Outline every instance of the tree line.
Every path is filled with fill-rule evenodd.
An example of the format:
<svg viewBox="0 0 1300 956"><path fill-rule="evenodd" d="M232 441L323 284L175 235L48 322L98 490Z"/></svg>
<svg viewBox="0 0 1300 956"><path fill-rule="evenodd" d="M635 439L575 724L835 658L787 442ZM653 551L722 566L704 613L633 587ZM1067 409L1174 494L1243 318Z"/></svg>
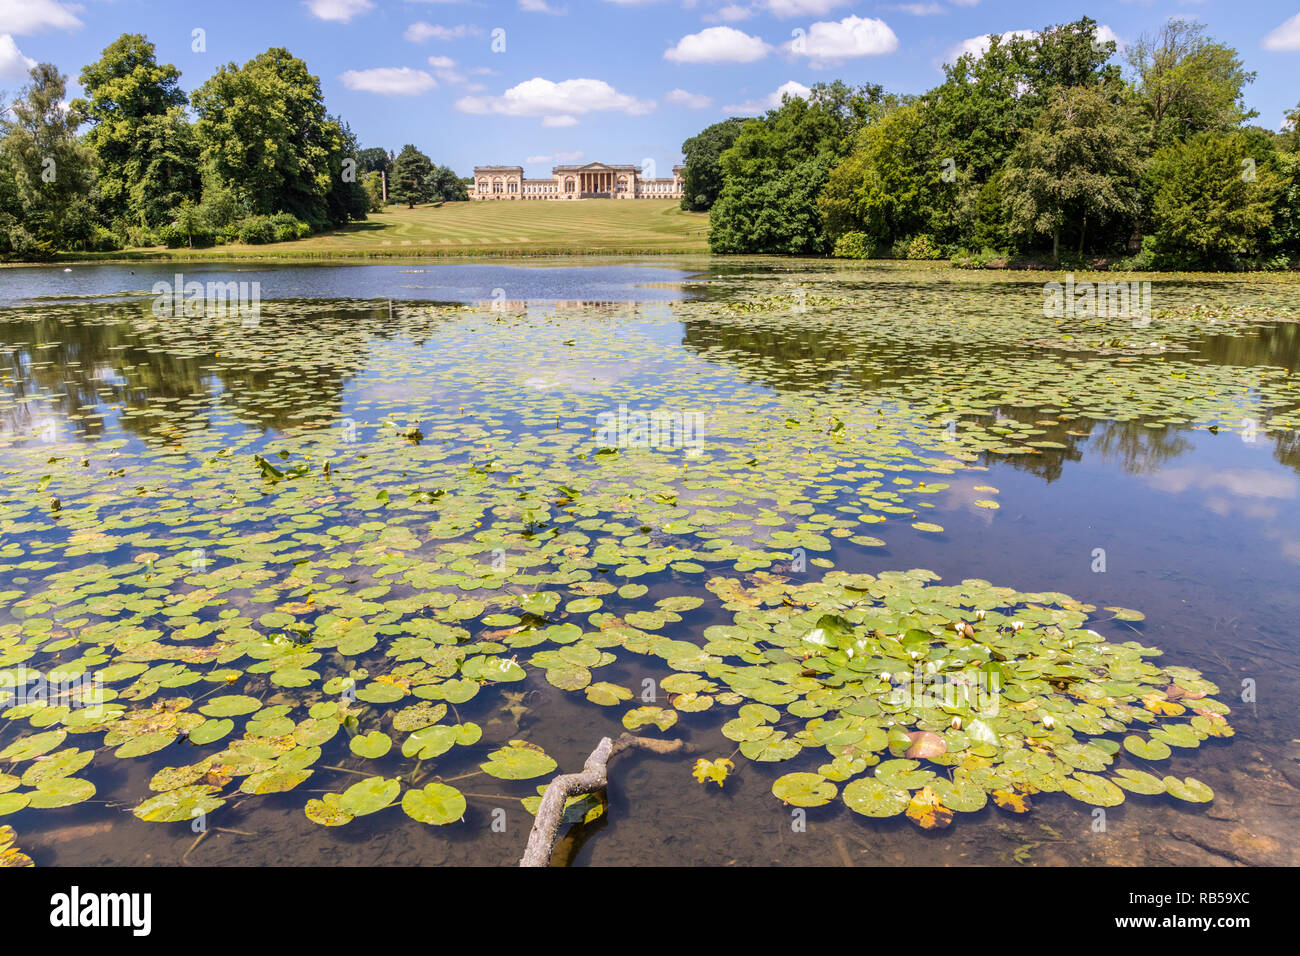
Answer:
<svg viewBox="0 0 1300 956"><path fill-rule="evenodd" d="M43 259L64 251L111 251L129 247L194 247L231 242L261 243L291 240L363 219L384 207L385 180L388 202L419 203L469 198L464 183L410 144L396 156L380 148L362 149L345 121L327 112L318 78L285 48L270 48L242 65L229 62L189 95L180 87L181 72L172 64L158 63L154 45L142 34L123 34L78 75L85 95L67 102L67 79L54 64L40 63L30 71L29 82L14 100L0 93L0 258Z"/></svg>
<svg viewBox="0 0 1300 956"><path fill-rule="evenodd" d="M930 259L951 257L955 264L976 267L1019 259L1136 268L1285 268L1300 259L1300 108L1290 112L1281 134L1250 123L1258 115L1245 107L1243 90L1254 78L1231 47L1214 41L1197 22L1174 19L1129 47L1121 65L1114 42L1100 39L1095 20L1086 17L1027 36L991 37L984 53L967 53L945 68L944 82L920 96L887 93L880 85L817 84L807 98L787 96L762 118L716 123L685 142L684 209L711 210L709 242L713 252Z"/></svg>

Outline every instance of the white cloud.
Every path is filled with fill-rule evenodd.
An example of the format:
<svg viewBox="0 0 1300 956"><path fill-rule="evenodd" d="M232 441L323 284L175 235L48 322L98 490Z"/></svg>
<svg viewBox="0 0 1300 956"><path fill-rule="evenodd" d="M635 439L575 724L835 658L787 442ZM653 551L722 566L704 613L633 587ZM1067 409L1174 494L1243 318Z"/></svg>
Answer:
<svg viewBox="0 0 1300 956"><path fill-rule="evenodd" d="M797 37L785 45L793 53L806 56L817 64L834 63L850 58L891 53L898 48L898 39L889 26L879 19L850 16L838 22L815 22L809 28L806 35Z"/></svg>
<svg viewBox="0 0 1300 956"><path fill-rule="evenodd" d="M706 95L692 93L680 88L670 91L664 98L666 102L692 109L701 109L706 108L712 104L712 99Z"/></svg>
<svg viewBox="0 0 1300 956"><path fill-rule="evenodd" d="M821 16L829 13L836 8L845 5L850 0L766 0L764 5L773 15L783 18L788 18L804 16Z"/></svg>
<svg viewBox="0 0 1300 956"><path fill-rule="evenodd" d="M737 4L729 3L710 14L705 15L703 19L707 21L717 21L728 23L743 21L754 16L754 11L750 8Z"/></svg>
<svg viewBox="0 0 1300 956"><path fill-rule="evenodd" d="M446 41L463 38L471 34L478 35L481 31L480 27L462 24L453 27L443 26L422 21L418 21L409 25L404 34L404 38L409 41L418 43L423 42L431 38Z"/></svg>
<svg viewBox="0 0 1300 956"><path fill-rule="evenodd" d="M348 89L394 96L417 95L436 88L438 83L428 72L407 67L384 67L364 70L350 70L342 73L340 79Z"/></svg>
<svg viewBox="0 0 1300 956"><path fill-rule="evenodd" d="M1114 42L1116 47L1116 52L1123 52L1128 45L1112 28L1105 24L1102 24L1097 27L1095 32L1097 41L1102 43L1109 42Z"/></svg>
<svg viewBox="0 0 1300 956"><path fill-rule="evenodd" d="M978 60L990 47L990 34L965 39L955 46L945 56L945 62L954 63L963 55L968 53ZM1012 30L1001 34L1000 39L1004 43L1015 37L1030 39L1038 35L1036 31L1028 30Z"/></svg>
<svg viewBox="0 0 1300 956"><path fill-rule="evenodd" d="M575 125L578 117L591 112L619 112L639 116L653 110L655 105L652 101L643 101L621 93L604 81L583 78L554 82L537 76L506 90L501 96L469 96L460 98L455 105L459 111L472 114L494 114L519 117L543 117L543 125L558 127Z"/></svg>
<svg viewBox="0 0 1300 956"><path fill-rule="evenodd" d="M374 8L373 0L306 0L305 4L312 15L320 19L335 22L346 23L356 16L364 13Z"/></svg>
<svg viewBox="0 0 1300 956"><path fill-rule="evenodd" d="M1262 44L1265 49L1277 51L1293 51L1300 50L1300 13L1296 14L1273 30L1263 38Z"/></svg>
<svg viewBox="0 0 1300 956"><path fill-rule="evenodd" d="M0 77L25 77L30 70L37 65L35 60L22 54L12 36L5 34L0 34Z"/></svg>
<svg viewBox="0 0 1300 956"><path fill-rule="evenodd" d="M894 4L887 7L887 9L895 10L917 16L923 16L936 15L943 12L943 8L940 4L933 2L927 3L910 3Z"/></svg>
<svg viewBox="0 0 1300 956"><path fill-rule="evenodd" d="M761 39L731 27L720 26L707 28L698 33L685 36L664 53L664 58L678 63L717 63L726 62L747 63L762 59L772 48Z"/></svg>
<svg viewBox="0 0 1300 956"><path fill-rule="evenodd" d="M795 81L788 81L771 94L763 98L724 107L725 112L732 114L749 115L755 115L780 106L784 95L788 94L793 97L809 98L811 92L810 88Z"/></svg>
<svg viewBox="0 0 1300 956"><path fill-rule="evenodd" d="M560 8L552 7L544 0L518 0L518 5L520 10L526 12L533 12L554 15L563 15L567 13L567 8Z"/></svg>
<svg viewBox="0 0 1300 956"><path fill-rule="evenodd" d="M32 34L47 29L71 30L83 26L76 14L82 10L81 6L62 3L57 0L0 0L0 22L7 34L18 35Z"/></svg>
<svg viewBox="0 0 1300 956"><path fill-rule="evenodd" d="M573 151L559 151L553 154L545 154L526 157L525 164L539 164L552 163L557 164L574 163L583 158L584 154L582 150Z"/></svg>
<svg viewBox="0 0 1300 956"><path fill-rule="evenodd" d="M459 70L454 59L444 56L430 56L427 61L430 66L434 68L435 75L439 81L453 85L458 85L464 83L466 78Z"/></svg>

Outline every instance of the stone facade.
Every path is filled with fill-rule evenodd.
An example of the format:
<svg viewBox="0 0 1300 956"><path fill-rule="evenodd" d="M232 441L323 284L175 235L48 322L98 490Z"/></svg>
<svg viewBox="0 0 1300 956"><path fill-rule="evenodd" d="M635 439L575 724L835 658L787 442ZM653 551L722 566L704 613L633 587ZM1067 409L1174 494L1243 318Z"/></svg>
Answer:
<svg viewBox="0 0 1300 956"><path fill-rule="evenodd" d="M674 166L672 178L645 178L641 167L630 165L614 165L593 162L583 165L555 165L550 179L526 179L521 166L476 166L474 170L475 183L470 190L470 200L572 200L592 198L635 199L653 198L681 199L683 166Z"/></svg>

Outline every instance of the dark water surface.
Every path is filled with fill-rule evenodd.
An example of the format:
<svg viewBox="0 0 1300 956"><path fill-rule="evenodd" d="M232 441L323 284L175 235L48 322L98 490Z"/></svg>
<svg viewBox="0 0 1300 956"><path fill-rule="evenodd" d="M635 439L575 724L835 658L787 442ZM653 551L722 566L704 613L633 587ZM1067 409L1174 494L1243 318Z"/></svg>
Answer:
<svg viewBox="0 0 1300 956"><path fill-rule="evenodd" d="M201 344L158 328L144 299L76 301L147 289L179 269L148 265L0 270L0 480L8 502L32 497L46 458L72 459L114 445L113 467L199 468L177 452L186 435L215 449L228 440L272 452L281 436L395 415L427 430L440 414L485 415L507 444L525 442L542 420L588 429L570 417L650 392L656 402L709 406L694 382L732 397L857 396L869 408L903 375L961 377L983 367L965 333L919 339L894 326L854 337L821 320L818 299L778 322L717 320L701 304L790 292L825 265L663 263L649 265L522 267L487 265L251 267L185 266L186 275L262 282L264 301L287 300L292 316L270 309L256 329L205 335ZM1187 804L1168 796L1132 798L1102 815L1059 794L1043 794L1028 815L1009 815L991 805L940 831L922 832L902 817L867 820L837 801L808 811L806 830L770 791L776 776L826 760L806 753L785 765L737 761L723 789L690 778L691 757L626 755L614 765L608 811L561 848L577 864L803 864L1294 865L1300 765L1300 445L1294 432L1217 429L1189 414L1183 422L1148 428L1149 415L1042 426L1056 447L1028 456L983 455L981 472L953 474L931 500L942 534L921 534L894 519L867 529L887 544L869 549L838 538L823 556L843 571L929 568L948 583L976 577L1025 592L1062 592L1088 604L1140 609L1146 620L1092 624L1110 641L1139 640L1162 650L1161 664L1195 668L1218 685L1237 734L1176 752L1160 771L1195 777L1214 788L1212 804ZM295 790L234 800L214 813L202 842L186 823L146 823L130 814L157 770L199 759L185 742L136 759L115 759L105 746L80 776L96 784L95 798L63 809L22 808L1 817L36 864L287 864L508 865L518 860L533 819L517 802L550 775L518 785L479 775L459 782L470 803L463 824L427 827L393 807L332 829L304 817L305 801L374 773L405 774L395 732L393 752L364 766L340 735L325 745L314 776ZM564 771L577 769L602 735L618 735L626 706L599 707L530 671L522 683L498 686L527 696L514 714L489 687L456 709L485 730L478 756L516 736L542 745ZM819 275L817 291L862 298L864 311L911 309L936 286L965 297L943 321L964 328L1035 293L1035 283L961 286L946 271L905 281L869 270ZM1172 357L1227 376L1300 367L1300 341L1294 323L1265 321L1184 335L1178 352L1101 358L1145 367ZM66 568L96 560L112 565L161 548L139 538L108 554L78 556L40 547L48 533L15 512L0 538L0 592L34 593L46 569L19 566L34 556ZM682 714L672 731L708 758L734 753L718 709ZM674 673L658 657L618 657L595 677L634 690ZM1230 294L1265 303L1295 288L1189 286L1170 295L1211 300ZM673 573L638 577L650 592L618 613L679 593L708 593ZM697 644L705 627L731 620L714 602L664 632ZM427 302L491 303L496 288L517 311L504 316L488 308L425 316ZM995 409L1005 419L1054 422L1056 402ZM13 719L0 728L0 748L41 727ZM257 360L257 335L303 342ZM375 520L373 511L330 505L343 525ZM496 384L474 380L463 361L477 351ZM1072 339L1041 346L1064 361L1080 344ZM998 488L998 510L975 506L984 485ZM72 735L64 746L98 747L93 735ZM24 619L12 597L0 624ZM247 534L280 525L243 518ZM505 381L524 402L497 400ZM157 534L179 524L160 511ZM528 323L536 330L513 337L506 327ZM444 779L476 769L462 760Z"/></svg>

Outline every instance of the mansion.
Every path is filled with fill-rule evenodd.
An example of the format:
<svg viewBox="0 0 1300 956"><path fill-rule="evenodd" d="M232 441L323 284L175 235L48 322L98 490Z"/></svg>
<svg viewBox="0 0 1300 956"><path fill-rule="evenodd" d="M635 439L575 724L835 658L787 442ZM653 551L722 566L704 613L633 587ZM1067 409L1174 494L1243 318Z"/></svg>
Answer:
<svg viewBox="0 0 1300 956"><path fill-rule="evenodd" d="M641 167L630 165L607 165L596 161L583 165L561 165L553 167L551 179L524 179L522 166L476 166L474 170L475 185L470 191L470 200L569 200L593 198L640 199L681 199L683 166L674 166L672 178L643 178Z"/></svg>

